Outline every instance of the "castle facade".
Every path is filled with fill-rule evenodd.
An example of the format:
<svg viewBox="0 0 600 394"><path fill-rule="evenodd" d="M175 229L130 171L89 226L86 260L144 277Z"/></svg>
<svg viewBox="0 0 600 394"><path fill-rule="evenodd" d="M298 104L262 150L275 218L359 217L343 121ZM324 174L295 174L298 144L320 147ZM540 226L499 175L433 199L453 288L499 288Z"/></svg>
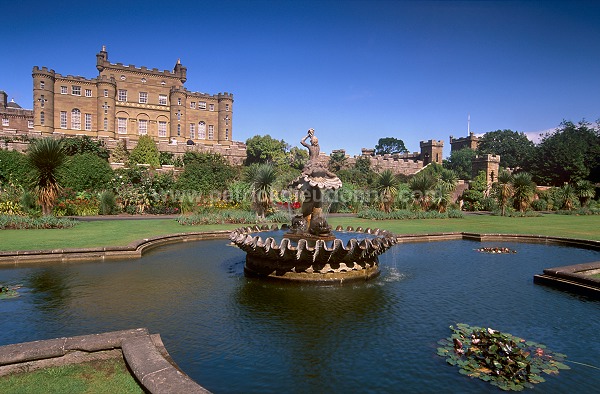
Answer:
<svg viewBox="0 0 600 394"><path fill-rule="evenodd" d="M129 139L136 140L142 135L150 135L155 141L172 144L232 145L233 95L227 92L214 95L189 91L185 87L187 69L178 60L172 71L162 71L118 63L109 63L105 46L96 56L97 77L92 79L69 75L65 76L45 67L34 67L32 72L33 82L33 129L44 135L63 135L68 136L83 135L103 139Z"/></svg>

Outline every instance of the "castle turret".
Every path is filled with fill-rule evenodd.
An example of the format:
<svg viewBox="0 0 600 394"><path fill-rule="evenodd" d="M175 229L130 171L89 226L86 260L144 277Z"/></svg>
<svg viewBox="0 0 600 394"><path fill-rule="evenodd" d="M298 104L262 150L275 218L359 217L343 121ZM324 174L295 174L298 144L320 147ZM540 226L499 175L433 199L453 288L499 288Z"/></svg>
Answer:
<svg viewBox="0 0 600 394"><path fill-rule="evenodd" d="M232 138L231 134L232 126L232 116L233 94L225 92L226 93L219 93L217 97L218 97L218 114L219 118L218 127L218 143L225 145L230 145Z"/></svg>
<svg viewBox="0 0 600 394"><path fill-rule="evenodd" d="M429 164L433 162L438 164L442 164L443 145L443 141L431 140L426 141L420 141L421 157L424 166Z"/></svg>
<svg viewBox="0 0 600 394"><path fill-rule="evenodd" d="M187 96L183 88L176 87L172 87L170 91L170 133L169 138L176 138L181 141L185 138L186 112L186 100Z"/></svg>
<svg viewBox="0 0 600 394"><path fill-rule="evenodd" d="M180 59L178 59L173 71L176 76L176 77L180 79L182 83L185 83L187 79L187 68L181 65Z"/></svg>
<svg viewBox="0 0 600 394"><path fill-rule="evenodd" d="M55 74L54 70L49 70L45 67L40 68L35 66L32 73L33 81L33 94L34 130L50 134L54 132L54 96Z"/></svg>
<svg viewBox="0 0 600 394"><path fill-rule="evenodd" d="M452 136L450 136L451 152L457 151L465 148L469 148L473 150L477 150L479 139L479 137L475 136L473 132L469 132L468 137L455 138Z"/></svg>
<svg viewBox="0 0 600 394"><path fill-rule="evenodd" d="M98 119L97 126L98 136L103 137L116 138L115 120L116 116L116 80L112 77L108 77L103 75L98 78L97 87L97 109Z"/></svg>
<svg viewBox="0 0 600 394"><path fill-rule="evenodd" d="M97 68L99 72L102 72L108 62L108 54L106 50L106 48L103 44L101 51L96 55L97 59Z"/></svg>

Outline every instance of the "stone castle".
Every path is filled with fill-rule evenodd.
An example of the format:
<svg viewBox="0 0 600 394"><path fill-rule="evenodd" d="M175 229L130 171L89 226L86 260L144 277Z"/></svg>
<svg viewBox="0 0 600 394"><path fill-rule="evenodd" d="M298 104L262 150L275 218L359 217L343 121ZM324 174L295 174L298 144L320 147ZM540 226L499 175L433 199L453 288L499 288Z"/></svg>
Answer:
<svg viewBox="0 0 600 394"><path fill-rule="evenodd" d="M103 47L96 57L97 77L89 79L80 76L62 75L46 67L33 66L33 110L24 109L13 101L8 102L8 95L0 90L0 135L5 141L4 148L25 150L28 144L19 142L20 136L33 137L87 136L104 141L107 148L113 149L119 141L124 141L128 149L134 149L141 134L151 136L157 144L159 151L172 153L178 157L189 150L219 153L233 164L242 164L246 156L245 143L233 141L233 94L225 92L211 95L187 90L184 85L187 80L187 70L178 59L172 71L108 62L107 48ZM430 163L442 163L443 141L430 140L420 142L420 152L385 155L374 155L374 149L363 148L361 156L369 157L372 167L378 171L389 169L398 174L413 175ZM450 138L451 151L468 147L473 149L477 147L478 138L471 133L467 138ZM481 158L477 168L485 170L491 181L498 172L496 158ZM352 165L358 156L348 157L347 164Z"/></svg>

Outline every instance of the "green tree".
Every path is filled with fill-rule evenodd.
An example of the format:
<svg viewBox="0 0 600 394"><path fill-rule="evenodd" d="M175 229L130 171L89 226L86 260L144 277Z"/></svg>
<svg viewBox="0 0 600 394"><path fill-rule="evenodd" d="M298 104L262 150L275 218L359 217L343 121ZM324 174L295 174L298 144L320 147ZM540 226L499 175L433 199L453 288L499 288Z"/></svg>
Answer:
<svg viewBox="0 0 600 394"><path fill-rule="evenodd" d="M379 155L400 153L404 153L408 152L403 141L399 139L391 137L384 138L380 138L377 145L375 147L375 154Z"/></svg>
<svg viewBox="0 0 600 394"><path fill-rule="evenodd" d="M329 170L333 172L337 172L346 167L347 163L347 157L345 153L340 151L335 151L337 152L332 152L330 156L328 166Z"/></svg>
<svg viewBox="0 0 600 394"><path fill-rule="evenodd" d="M129 158L132 164L147 164L153 167L159 167L160 165L159 152L155 142L149 135L143 135L139 137L138 143L135 148L131 152Z"/></svg>
<svg viewBox="0 0 600 394"><path fill-rule="evenodd" d="M82 154L77 154L67 159L59 171L60 184L65 187L78 191L92 190L97 191L107 188L113 176L113 172L107 161L93 153L86 153Z"/></svg>
<svg viewBox="0 0 600 394"><path fill-rule="evenodd" d="M448 169L454 171L458 178L458 179L469 180L472 178L472 162L476 155L475 151L469 148L465 148L457 151L453 151L448 159L443 161L443 166Z"/></svg>
<svg viewBox="0 0 600 394"><path fill-rule="evenodd" d="M576 191L576 189L573 185L566 183L558 190L558 195L560 199L561 203L561 209L569 210L573 210L575 206L575 202L578 198Z"/></svg>
<svg viewBox="0 0 600 394"><path fill-rule="evenodd" d="M68 156L73 156L77 154L82 154L87 153L95 155L104 160L108 161L110 155L102 140L94 140L87 136L78 136L74 137L66 137L62 138L63 149Z"/></svg>
<svg viewBox="0 0 600 394"><path fill-rule="evenodd" d="M516 210L517 208L520 212L524 212L529 206L535 194L536 188L536 184L534 183L530 174L525 172L521 172L513 175L513 199Z"/></svg>
<svg viewBox="0 0 600 394"><path fill-rule="evenodd" d="M469 183L469 189L465 190L460 198L464 203L463 209L470 211L478 211L484 209L485 194L487 189L487 179L485 171L480 171L476 177Z"/></svg>
<svg viewBox="0 0 600 394"><path fill-rule="evenodd" d="M125 140L118 140L114 149L110 153L110 161L114 163L128 163L129 159L129 153L127 149Z"/></svg>
<svg viewBox="0 0 600 394"><path fill-rule="evenodd" d="M380 173L376 182L376 187L383 210L388 214L391 210L392 206L399 189L399 182L397 177L393 174L391 170L387 169Z"/></svg>
<svg viewBox="0 0 600 394"><path fill-rule="evenodd" d="M564 121L556 132L547 134L536 149L534 158L531 164L531 172L535 181L539 183L558 186L564 184L586 179L595 182L600 182L600 129L592 127L589 123L582 121L577 124L568 121Z"/></svg>
<svg viewBox="0 0 600 394"><path fill-rule="evenodd" d="M275 163L276 165L284 163L288 157L287 153L289 149L289 145L283 140L277 140L268 135L263 136L257 135L246 141L246 153L247 151L246 165L250 165L256 163Z"/></svg>
<svg viewBox="0 0 600 394"><path fill-rule="evenodd" d="M500 166L507 168L525 168L528 159L533 155L535 147L532 141L529 140L525 134L510 130L496 130L484 134L479 140L477 150L477 154L493 154L500 155Z"/></svg>
<svg viewBox="0 0 600 394"><path fill-rule="evenodd" d="M61 141L50 138L43 138L36 140L30 144L27 154L28 161L33 170L32 172L31 185L37 197L38 204L42 207L42 211L44 215L50 215L61 189L58 179L58 173L59 169L67 157L64 152Z"/></svg>
<svg viewBox="0 0 600 394"><path fill-rule="evenodd" d="M289 150L288 154L288 163L291 168L298 170L302 170L308 161L309 158L308 153L305 149L301 149L295 146Z"/></svg>
<svg viewBox="0 0 600 394"><path fill-rule="evenodd" d="M440 170L437 174L437 181L434 190L432 201L433 205L437 208L439 212L446 212L448 205L452 203L452 193L455 189L458 181L456 174L451 170L445 169L441 166L437 165Z"/></svg>
<svg viewBox="0 0 600 394"><path fill-rule="evenodd" d="M508 203L513 194L513 187L512 183L513 179L512 175L507 171L501 170L498 175L497 180L492 186L492 193L496 198L499 205L501 209L501 215L505 216Z"/></svg>

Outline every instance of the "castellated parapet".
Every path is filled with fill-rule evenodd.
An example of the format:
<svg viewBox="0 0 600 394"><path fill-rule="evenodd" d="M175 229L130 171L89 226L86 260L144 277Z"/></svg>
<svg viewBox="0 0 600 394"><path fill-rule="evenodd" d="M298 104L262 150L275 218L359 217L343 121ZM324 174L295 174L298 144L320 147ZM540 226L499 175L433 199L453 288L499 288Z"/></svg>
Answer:
<svg viewBox="0 0 600 394"><path fill-rule="evenodd" d="M486 181L489 186L496 181L499 171L500 159L500 155L487 154L485 155L478 155L473 159L472 164L472 178L474 178L482 171L484 171L486 175Z"/></svg>

